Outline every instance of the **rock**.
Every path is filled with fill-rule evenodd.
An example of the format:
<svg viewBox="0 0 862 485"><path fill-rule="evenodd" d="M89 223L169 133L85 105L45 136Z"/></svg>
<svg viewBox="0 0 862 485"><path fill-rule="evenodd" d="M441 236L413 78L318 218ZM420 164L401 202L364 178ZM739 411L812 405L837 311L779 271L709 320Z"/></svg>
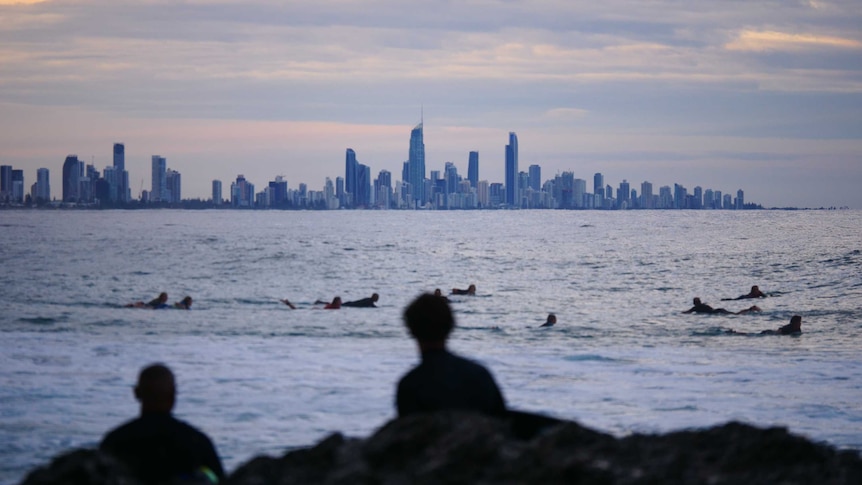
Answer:
<svg viewBox="0 0 862 485"><path fill-rule="evenodd" d="M225 482L230 485L345 484L366 483L397 484L450 483L456 484L527 483L607 484L767 484L857 484L862 483L862 459L858 451L842 451L789 433L785 428L761 428L734 422L706 429L674 432L662 435L635 434L621 439L576 424L526 413L513 412L507 420L473 414L447 412L392 420L366 439L347 438L336 432L312 447L289 452L280 457L256 457L235 470ZM79 450L57 457L49 466L32 472L23 483L27 485L71 483L94 484L135 484L118 463L93 450Z"/></svg>

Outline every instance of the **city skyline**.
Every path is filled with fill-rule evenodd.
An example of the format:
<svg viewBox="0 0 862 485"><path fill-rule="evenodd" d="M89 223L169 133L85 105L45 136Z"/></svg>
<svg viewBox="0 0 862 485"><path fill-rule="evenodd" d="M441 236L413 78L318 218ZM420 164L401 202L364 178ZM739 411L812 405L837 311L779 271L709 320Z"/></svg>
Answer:
<svg viewBox="0 0 862 485"><path fill-rule="evenodd" d="M746 203L743 189L737 189L735 198L729 193L698 185L689 194L687 186L677 183L660 186L656 195L651 181L642 181L639 192L624 178L616 188L606 184L603 173L593 174L593 193L587 192L587 180L577 177L573 171L558 172L553 178L541 179L541 165L531 164L526 172L518 170L518 140L516 132L509 132L505 153L505 181L501 183L480 179L479 152L469 152L467 177L459 173L455 163L446 162L444 171L432 170L426 178L424 159L423 122L410 131L408 160L404 162L401 179L393 183L391 172L381 169L377 177L372 179L371 167L359 163L355 149L346 148L343 176L327 177L321 191L300 181L295 189L289 188L287 180L280 174L256 192L254 183L240 173L230 185L229 197L224 199L221 179L212 179L209 207L256 208L375 209L591 209L616 210L639 209L713 209L736 210L763 207L756 203ZM100 172L94 165L83 162L74 154L67 156L62 166L62 192L59 200L50 193L48 168L37 169L37 180L24 197L26 181L22 170L0 164L0 203L54 205L59 202L101 207L151 207L175 206L204 199L182 199L182 174L168 166L166 157L152 155L150 190L144 190L142 181L140 194L133 200L130 195L128 173L125 169L125 144L113 143L113 164Z"/></svg>
<svg viewBox="0 0 862 485"><path fill-rule="evenodd" d="M607 180L702 185L744 190L765 207L862 206L862 86L859 60L862 56L862 13L853 1L802 1L777 5L763 2L688 4L616 0L600 3L502 1L449 3L376 0L366 3L338 1L278 5L262 1L203 0L188 4L0 0L0 112L0 164L25 170L28 191L38 168L49 168L53 191L62 186L58 165L68 153L101 170L112 163L111 143L124 142L131 195L148 185L150 157L160 153L183 178L183 197L209 198L212 179L232 180L239 172L259 184L280 175L318 188L344 165L344 149L353 147L361 164L398 176L409 157L403 134L423 124L425 170L444 170L447 162L464 169L472 151L480 155L483 180L505 181L504 134L517 132L519 172L538 164L545 177L570 170L583 177L602 172Z"/></svg>

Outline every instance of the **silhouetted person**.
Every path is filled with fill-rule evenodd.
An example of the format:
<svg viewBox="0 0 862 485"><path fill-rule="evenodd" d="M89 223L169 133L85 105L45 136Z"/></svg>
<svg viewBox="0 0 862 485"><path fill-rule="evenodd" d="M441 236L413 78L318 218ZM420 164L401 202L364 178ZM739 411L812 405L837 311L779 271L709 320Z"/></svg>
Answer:
<svg viewBox="0 0 862 485"><path fill-rule="evenodd" d="M465 290L466 289L453 288L451 294L456 295L475 295L476 291L476 287L474 284L470 284L468 288Z"/></svg>
<svg viewBox="0 0 862 485"><path fill-rule="evenodd" d="M171 413L175 403L176 389L173 373L165 365L155 364L142 369L133 394L140 403L141 416L126 423L108 433L100 443L100 450L113 456L126 465L134 475L147 483L163 483L180 479L215 475L218 480L224 479L224 472L218 455L212 442L205 434L188 424L173 417Z"/></svg>
<svg viewBox="0 0 862 485"><path fill-rule="evenodd" d="M156 298L146 303L139 301L125 305L125 307L130 308L138 308L159 309L167 307L168 294L163 292Z"/></svg>
<svg viewBox="0 0 862 485"><path fill-rule="evenodd" d="M489 371L481 365L450 353L446 348L446 341L455 324L454 318L447 302L439 297L426 293L414 300L404 311L404 321L411 334L416 340L421 356L421 362L401 379L397 386L396 405L399 416L452 409L474 411L501 417L506 412L503 396Z"/></svg>
<svg viewBox="0 0 862 485"><path fill-rule="evenodd" d="M440 298L445 299L443 300L448 301L448 297L442 294L442 293L441 289L437 288L436 290L435 288L433 295Z"/></svg>
<svg viewBox="0 0 862 485"><path fill-rule="evenodd" d="M761 332L761 334L768 335L797 335L802 333L801 330L802 317L800 315L796 315L791 318L790 323L783 326L776 330L765 330Z"/></svg>
<svg viewBox="0 0 862 485"><path fill-rule="evenodd" d="M738 312L732 312L722 308L713 308L706 304L702 303L699 297L694 297L693 302L694 305L691 309L681 312L685 314L693 313L706 314L728 314L739 315L748 313L762 311L758 306L753 306Z"/></svg>
<svg viewBox="0 0 862 485"><path fill-rule="evenodd" d="M180 309L184 309L188 310L191 309L192 303L192 299L190 296L186 296L179 302L174 303L174 308Z"/></svg>
<svg viewBox="0 0 862 485"><path fill-rule="evenodd" d="M340 305L343 307L351 307L370 308L374 308L376 307L375 303L379 300L379 296L377 293L373 293L370 297L364 298L359 300L344 302Z"/></svg>
<svg viewBox="0 0 862 485"><path fill-rule="evenodd" d="M541 327L550 327L554 325L555 325L557 320L555 315L553 313L549 314L545 323L540 326Z"/></svg>
<svg viewBox="0 0 862 485"><path fill-rule="evenodd" d="M751 287L749 294L741 295L735 298L722 299L722 301L727 301L747 299L762 298L768 297L761 291L760 291L758 286L756 285Z"/></svg>

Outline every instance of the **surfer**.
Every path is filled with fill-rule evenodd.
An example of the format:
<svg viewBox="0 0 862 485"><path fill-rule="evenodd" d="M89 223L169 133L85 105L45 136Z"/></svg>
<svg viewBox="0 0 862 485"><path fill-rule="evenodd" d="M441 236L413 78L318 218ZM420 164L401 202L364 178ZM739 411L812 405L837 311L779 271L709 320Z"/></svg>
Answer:
<svg viewBox="0 0 862 485"><path fill-rule="evenodd" d="M437 288L436 290L435 288L433 295L440 298L445 299L443 300L448 301L448 297L442 294L442 293L441 289Z"/></svg>
<svg viewBox="0 0 862 485"><path fill-rule="evenodd" d="M341 297L335 296L331 302L327 302L322 300L316 300L313 305L324 305L323 309L340 309L342 305ZM290 308L294 310L298 308L286 298L279 300Z"/></svg>
<svg viewBox="0 0 862 485"><path fill-rule="evenodd" d="M377 293L373 293L370 297L364 298L359 300L344 302L340 305L343 307L376 308L375 302L379 301L379 296Z"/></svg>
<svg viewBox="0 0 862 485"><path fill-rule="evenodd" d="M729 301L746 299L763 298L767 297L767 295L761 291L757 285L753 285L749 293L744 295L741 295L735 298L725 298L721 301Z"/></svg>
<svg viewBox="0 0 862 485"><path fill-rule="evenodd" d="M396 404L399 417L415 414L448 409L468 410L499 416L506 414L505 403L501 392L489 371L479 364L451 353L446 349L446 341L455 323L449 304L445 300L426 292L414 300L406 309L403 316L405 324L418 345L421 356L421 363L403 376L397 385Z"/></svg>
<svg viewBox="0 0 862 485"><path fill-rule="evenodd" d="M474 284L470 284L468 288L466 289L453 288L451 294L456 295L471 295L471 296L475 295L476 291L476 287Z"/></svg>
<svg viewBox="0 0 862 485"><path fill-rule="evenodd" d="M555 325L556 323L556 318L555 314L552 313L547 316L547 320L544 324L540 325L540 329L542 327L550 327Z"/></svg>
<svg viewBox="0 0 862 485"><path fill-rule="evenodd" d="M186 296L179 302L175 302L174 304L174 308L179 309L181 309L190 310L192 305L192 299L190 296Z"/></svg>
<svg viewBox="0 0 862 485"><path fill-rule="evenodd" d="M695 313L704 314L725 314L740 315L752 312L759 312L762 310L755 305L737 312L732 312L722 308L714 308L706 304L702 303L700 297L694 297L693 302L694 306L688 310L681 312L685 314Z"/></svg>
<svg viewBox="0 0 862 485"><path fill-rule="evenodd" d="M759 333L762 335L798 335L802 334L801 329L802 317L799 315L795 315L791 318L790 323L783 326L776 330L765 330Z"/></svg>
<svg viewBox="0 0 862 485"><path fill-rule="evenodd" d="M118 427L106 434L99 446L100 450L111 455L128 467L133 474L144 483L172 483L182 477L206 478L208 483L216 483L225 477L220 459L212 442L208 436L194 427L174 417L172 413L176 398L176 388L174 375L169 368L162 364L154 364L145 368L140 372L137 384L134 389L135 398L140 402L140 416Z"/></svg>
<svg viewBox="0 0 862 485"><path fill-rule="evenodd" d="M125 305L126 308L139 308L156 309L167 308L168 294L162 291L158 297L146 303L139 301Z"/></svg>

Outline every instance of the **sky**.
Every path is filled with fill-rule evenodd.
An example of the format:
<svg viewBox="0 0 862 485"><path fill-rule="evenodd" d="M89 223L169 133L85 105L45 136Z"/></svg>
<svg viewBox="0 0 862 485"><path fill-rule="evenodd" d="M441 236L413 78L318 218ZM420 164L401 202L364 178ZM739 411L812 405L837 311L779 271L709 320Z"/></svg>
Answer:
<svg viewBox="0 0 862 485"><path fill-rule="evenodd" d="M543 181L567 170L588 181L599 171L614 189L625 179L638 191L643 180L657 187L676 183L735 194L741 188L747 201L770 207L862 207L862 1L659 0L583 2L567 0L344 0L288 1L250 0L0 0L0 164L23 168L28 191L40 167L50 168L53 196L60 197L62 162L71 153L100 170L111 164L113 143L124 142L133 198L150 188L150 160L157 154L182 175L183 198L210 198L212 179L221 179L226 187L241 173L260 190L279 174L295 189L300 182L321 191L326 177L344 176L345 149L352 148L374 178L384 169L398 179L408 154L410 130L423 120L427 171L440 170L451 161L466 178L468 152L479 151L480 179L502 183L509 131L519 135L519 170L540 164Z"/></svg>

